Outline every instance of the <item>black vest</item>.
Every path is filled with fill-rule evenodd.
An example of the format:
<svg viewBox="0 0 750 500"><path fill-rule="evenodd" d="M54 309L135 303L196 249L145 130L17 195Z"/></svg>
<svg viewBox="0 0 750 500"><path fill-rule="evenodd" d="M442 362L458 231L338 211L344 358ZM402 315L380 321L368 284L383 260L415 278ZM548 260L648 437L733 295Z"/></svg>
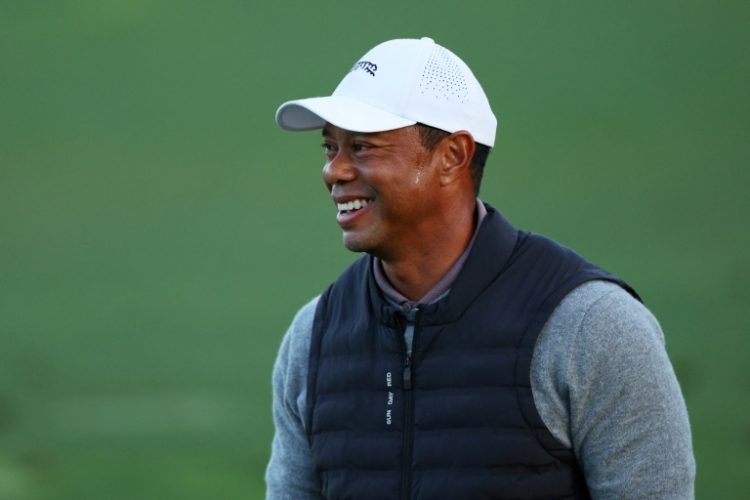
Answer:
<svg viewBox="0 0 750 500"><path fill-rule="evenodd" d="M490 206L466 263L447 296L434 304L421 305L416 317L412 357L407 359L403 335L404 317L382 295L372 275L372 257L365 256L355 262L320 298L314 321L308 380L306 428L325 499L437 499L444 500L589 498L585 482L574 455L549 433L537 411L531 393L530 366L535 342L542 327L562 298L581 283L591 280L611 280L638 297L625 283L587 262L572 251L538 235L518 231Z"/></svg>

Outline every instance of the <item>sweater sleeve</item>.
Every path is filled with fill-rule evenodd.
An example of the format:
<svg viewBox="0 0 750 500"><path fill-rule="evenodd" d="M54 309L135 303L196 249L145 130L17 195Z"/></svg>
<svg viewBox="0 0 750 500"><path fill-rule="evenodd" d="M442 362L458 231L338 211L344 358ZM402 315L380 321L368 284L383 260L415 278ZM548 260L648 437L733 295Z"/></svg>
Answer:
<svg viewBox="0 0 750 500"><path fill-rule="evenodd" d="M316 298L302 308L297 314L283 339L274 367L272 376L273 396L272 410L275 429L270 460L266 470L266 500L314 500L321 499L319 481L314 469L311 453L303 423L306 395L309 349L313 321L318 298Z"/></svg>
<svg viewBox="0 0 750 500"><path fill-rule="evenodd" d="M664 346L664 337L658 322L648 310L618 286L607 282L590 282L579 287L564 299L547 322L538 340L532 363L532 390L538 412L554 436L573 449L583 470L592 499L646 498L659 499L694 499L695 468L688 417L683 397Z"/></svg>

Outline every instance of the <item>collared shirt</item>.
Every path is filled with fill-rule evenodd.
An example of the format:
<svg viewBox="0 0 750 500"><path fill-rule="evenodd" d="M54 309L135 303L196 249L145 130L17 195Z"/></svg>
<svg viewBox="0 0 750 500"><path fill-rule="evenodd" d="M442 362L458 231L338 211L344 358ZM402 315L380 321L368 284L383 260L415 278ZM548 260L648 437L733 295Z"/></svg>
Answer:
<svg viewBox="0 0 750 500"><path fill-rule="evenodd" d="M478 198L476 202L475 221L475 228L471 239L465 250L441 279L419 300L415 301L410 300L401 294L391 283L386 276L382 266L382 261L375 256L373 269L376 282L379 287L389 301L401 307L406 311L410 310L419 304L428 304L438 301L450 292L450 288L460 272L472 248L482 221L487 214L486 207Z"/></svg>

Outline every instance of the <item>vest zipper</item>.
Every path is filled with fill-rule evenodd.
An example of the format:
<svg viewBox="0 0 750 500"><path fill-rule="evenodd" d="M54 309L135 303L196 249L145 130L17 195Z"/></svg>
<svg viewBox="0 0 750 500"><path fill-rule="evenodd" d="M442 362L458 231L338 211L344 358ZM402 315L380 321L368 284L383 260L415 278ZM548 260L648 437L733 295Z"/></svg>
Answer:
<svg viewBox="0 0 750 500"><path fill-rule="evenodd" d="M403 377L404 389L410 392L411 388L411 357L408 353L405 358L404 367Z"/></svg>
<svg viewBox="0 0 750 500"><path fill-rule="evenodd" d="M411 467L413 448L414 392L411 385L411 356L407 355L405 359L404 374L405 403L404 408L404 431L403 454L402 487L402 500L408 500L411 495Z"/></svg>
<svg viewBox="0 0 750 500"><path fill-rule="evenodd" d="M412 467L411 466L413 450L414 395L412 379L413 360L412 355L414 348L414 336L416 323L417 307L405 312L406 325L400 324L402 328L402 345L404 352L403 383L404 395L404 425L402 458L403 462L401 492L401 499L408 500L411 496Z"/></svg>

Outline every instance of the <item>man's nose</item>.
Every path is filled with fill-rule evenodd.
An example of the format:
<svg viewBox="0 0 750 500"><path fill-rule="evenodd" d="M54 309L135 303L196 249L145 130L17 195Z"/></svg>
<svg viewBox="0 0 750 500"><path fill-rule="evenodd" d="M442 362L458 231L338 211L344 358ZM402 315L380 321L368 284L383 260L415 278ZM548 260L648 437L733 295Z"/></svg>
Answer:
<svg viewBox="0 0 750 500"><path fill-rule="evenodd" d="M356 169L352 164L348 156L345 152L339 151L339 153L332 159L325 164L323 168L323 179L330 191L334 184L348 182L356 178Z"/></svg>

